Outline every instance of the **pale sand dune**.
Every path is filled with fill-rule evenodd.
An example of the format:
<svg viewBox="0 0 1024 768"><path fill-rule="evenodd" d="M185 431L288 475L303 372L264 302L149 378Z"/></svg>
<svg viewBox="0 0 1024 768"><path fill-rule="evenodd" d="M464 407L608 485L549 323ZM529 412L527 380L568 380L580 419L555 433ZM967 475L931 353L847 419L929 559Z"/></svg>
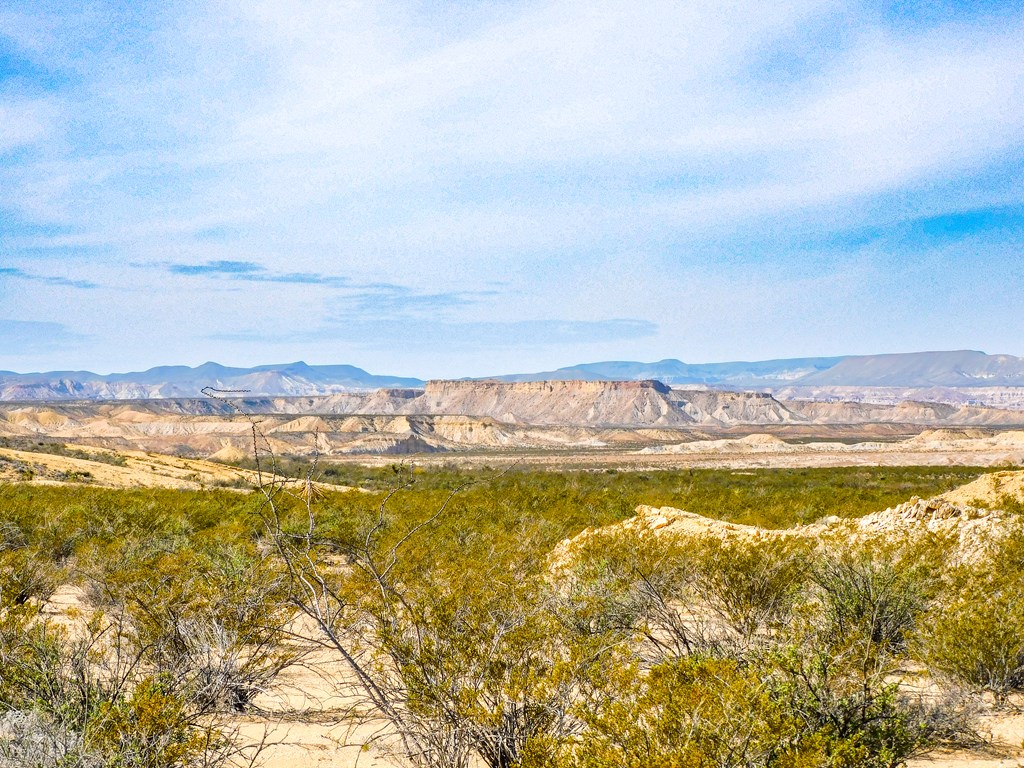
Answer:
<svg viewBox="0 0 1024 768"><path fill-rule="evenodd" d="M990 490L998 487L1003 494L1010 489L1024 500L1024 471L986 474L966 485L929 500L916 497L894 507L853 519L828 518L811 524L782 529L769 529L723 521L672 507L638 506L632 518L596 529L586 528L573 538L562 540L551 553L552 566L559 569L572 562L576 550L589 539L624 534L646 536L711 536L726 540L734 538L819 538L835 535L862 537L882 536L916 529L953 535L957 538L960 559L969 560L982 554L987 542L1013 524L1014 519L999 510L996 505L1001 497ZM967 502L990 502L994 509L983 504L975 506Z"/></svg>

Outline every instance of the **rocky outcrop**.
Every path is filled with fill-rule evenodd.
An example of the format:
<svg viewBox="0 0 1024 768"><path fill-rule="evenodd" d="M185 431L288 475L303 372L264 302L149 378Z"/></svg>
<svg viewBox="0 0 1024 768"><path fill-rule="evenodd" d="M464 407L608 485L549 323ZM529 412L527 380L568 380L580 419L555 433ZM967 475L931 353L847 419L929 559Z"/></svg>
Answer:
<svg viewBox="0 0 1024 768"><path fill-rule="evenodd" d="M894 507L853 519L828 518L812 524L783 529L769 529L723 521L670 507L638 506L634 517L607 526L585 529L573 538L563 540L552 552L549 559L553 570L571 566L581 548L589 541L599 538L644 536L667 537L712 537L724 540L785 538L796 537L826 542L833 538L871 540L914 534L937 534L949 540L954 561L970 561L983 556L991 544L1008 530L1021 525L1019 517L1000 511L998 503L980 507L952 500L972 495L975 489L996 485L1016 488L1009 496L1024 500L1024 472L987 474L972 483L942 496L926 500L916 497Z"/></svg>
<svg viewBox="0 0 1024 768"><path fill-rule="evenodd" d="M802 417L794 413L769 394L757 392L738 392L707 390L674 390L672 394L673 401L696 422L700 424L730 426L742 424L779 424L801 421Z"/></svg>
<svg viewBox="0 0 1024 768"><path fill-rule="evenodd" d="M850 424L891 423L924 426L954 425L959 426L1012 426L1024 424L1024 414L1016 411L974 406L962 406L940 403L905 401L895 404L884 404L844 401L836 402L797 401L785 401L785 408L797 418L812 424Z"/></svg>

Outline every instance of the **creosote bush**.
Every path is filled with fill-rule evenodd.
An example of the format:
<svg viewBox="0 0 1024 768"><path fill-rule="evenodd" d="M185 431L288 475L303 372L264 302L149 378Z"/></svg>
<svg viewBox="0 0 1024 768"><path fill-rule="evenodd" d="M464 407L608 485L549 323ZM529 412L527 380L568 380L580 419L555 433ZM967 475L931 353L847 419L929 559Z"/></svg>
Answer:
<svg viewBox="0 0 1024 768"><path fill-rule="evenodd" d="M375 493L335 493L271 479L258 493L0 487L0 757L43 753L66 765L171 766L225 765L250 758L261 746L241 740L233 719L240 710L259 717L258 699L295 658L295 647L316 644L346 666L357 697L351 722L387 723L367 740L408 765L451 768L480 764L493 768L652 766L894 766L942 736L938 720L901 692L897 682L941 606L953 606L971 578L945 579L940 546L907 540L890 547L833 542L825 550L783 537L751 541L592 536L574 561L556 566L548 556L564 538L629 517L637 503L667 504L738 521L782 527L828 514L855 515L953 486L977 475L977 470L923 469L796 470L738 475L725 471L585 473L424 471L398 466L382 471L341 467L332 479L378 488ZM70 634L40 612L42 601L67 583L85 589L85 633Z"/></svg>
<svg viewBox="0 0 1024 768"><path fill-rule="evenodd" d="M294 613L284 601L279 574L259 551L252 526L243 523L244 500L233 496L185 495L164 491L128 492L0 487L0 512L3 516L5 551L0 552L0 765L163 768L247 764L263 745L242 738L228 711L245 706L291 658L281 643L283 622ZM83 587L86 603L59 622L41 610L44 601L63 583Z"/></svg>
<svg viewBox="0 0 1024 768"><path fill-rule="evenodd" d="M822 629L834 640L839 641L866 632L871 642L894 650L905 648L908 635L914 631L919 617L940 590L943 567L950 542L941 536L922 533L911 535L893 531L885 537L876 536L864 541L828 541L823 552L816 559L810 570L816 598L820 604Z"/></svg>
<svg viewBox="0 0 1024 768"><path fill-rule="evenodd" d="M742 541L728 541L715 537L704 537L695 541L676 543L676 547L686 550L694 573L693 590L701 602L744 642L749 643L763 630L778 629L787 619L806 582L810 561L809 546L796 538L772 537Z"/></svg>
<svg viewBox="0 0 1024 768"><path fill-rule="evenodd" d="M758 675L758 671L733 659L685 657L667 660L645 671L630 663L612 666L578 710L583 729L577 741L563 746L557 764L572 768L668 768L711 765L727 768L808 764L799 762L806 754L818 755L818 744L800 740L800 721L791 714Z"/></svg>
<svg viewBox="0 0 1024 768"><path fill-rule="evenodd" d="M1017 524L1007 532L990 555L982 563L965 563L953 572L948 592L933 606L925 621L931 630L919 636L917 652L930 668L974 689L991 692L1002 703L1011 692L1024 690L1024 530Z"/></svg>

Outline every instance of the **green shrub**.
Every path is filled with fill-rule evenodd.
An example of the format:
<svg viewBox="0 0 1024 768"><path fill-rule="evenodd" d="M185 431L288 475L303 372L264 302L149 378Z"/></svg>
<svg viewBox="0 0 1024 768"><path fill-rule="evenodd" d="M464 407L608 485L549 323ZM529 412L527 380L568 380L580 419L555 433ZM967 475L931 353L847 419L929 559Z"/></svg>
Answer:
<svg viewBox="0 0 1024 768"><path fill-rule="evenodd" d="M991 691L1002 702L1010 692L1024 688L1024 582L1019 578L998 583L975 584L960 590L955 597L928 617L929 632L921 642L923 658L929 668L975 688Z"/></svg>
<svg viewBox="0 0 1024 768"><path fill-rule="evenodd" d="M281 643L294 605L321 622L317 636L362 675L372 718L384 717L409 741L405 755L422 765L448 765L473 758L491 766L760 765L784 768L895 764L931 734L886 678L906 657L906 637L935 596L938 562L925 546L835 548L819 559L788 539L736 542L592 537L572 566L558 573L547 556L565 537L631 517L637 504L670 505L729 520L782 527L830 514L853 516L898 502L911 493L928 495L974 477L979 470L946 468L785 470L740 474L718 470L596 473L396 468L324 468L338 482L375 488L375 493L327 493L315 499L272 492L272 505L260 494L0 485L0 716L38 730L104 765L219 764L241 744L223 725L229 709L245 709L290 659ZM84 637L74 640L40 619L39 602L69 579L83 585L96 613ZM1024 560L1024 546L1000 550L1004 567Z"/></svg>
<svg viewBox="0 0 1024 768"><path fill-rule="evenodd" d="M677 548L685 551L693 570L693 590L703 604L713 612L747 643L761 630L779 627L788 617L794 603L803 589L808 572L809 554L807 543L794 538L770 537L756 539L738 538L726 540L711 536L676 544Z"/></svg>
<svg viewBox="0 0 1024 768"><path fill-rule="evenodd" d="M93 751L104 756L106 765L112 768L178 768L182 766L203 765L220 738L220 733L195 727L195 714L189 710L188 702L167 682L157 676L140 679L128 694L101 704L89 724L88 743Z"/></svg>
<svg viewBox="0 0 1024 768"><path fill-rule="evenodd" d="M564 747L557 765L569 768L666 768L708 766L727 768L767 766L798 750L799 723L781 707L755 673L731 660L705 659L690 657L663 662L644 674L634 666L611 667L593 695L579 707L579 716L585 728L578 738Z"/></svg>
<svg viewBox="0 0 1024 768"><path fill-rule="evenodd" d="M834 636L829 627L820 630L811 611L793 630L791 641L773 654L775 687L786 711L798 719L806 732L816 735L829 759L824 765L851 765L882 768L893 768L929 744L934 736L933 729L918 707L914 706L900 695L899 681L893 677L904 658L890 654L886 647L873 641L869 629L843 637ZM837 764L829 761L841 758Z"/></svg>
<svg viewBox="0 0 1024 768"><path fill-rule="evenodd" d="M836 641L860 634L866 635L871 642L891 650L905 648L908 634L913 631L920 616L940 589L942 569L948 542L941 537L929 535L900 537L899 532L891 532L888 536L853 542L833 540L811 566L811 576L821 608L821 620L824 630Z"/></svg>
<svg viewBox="0 0 1024 768"><path fill-rule="evenodd" d="M797 688L786 674L791 667L688 656L663 662L646 672L628 664L610 667L591 695L580 704L579 715L583 727L579 734L534 763L526 762L523 767L549 765L564 768L800 768L891 768L899 764L923 742L910 714L899 706L892 686L874 685L869 698L843 702L846 691L816 689L813 693L828 695L834 708L832 719L806 698L811 691Z"/></svg>
<svg viewBox="0 0 1024 768"><path fill-rule="evenodd" d="M918 637L917 649L929 668L974 689L990 691L1002 702L1010 692L1024 689L1024 532L1017 528L1005 534L986 562L965 564L954 573L949 593L930 612Z"/></svg>

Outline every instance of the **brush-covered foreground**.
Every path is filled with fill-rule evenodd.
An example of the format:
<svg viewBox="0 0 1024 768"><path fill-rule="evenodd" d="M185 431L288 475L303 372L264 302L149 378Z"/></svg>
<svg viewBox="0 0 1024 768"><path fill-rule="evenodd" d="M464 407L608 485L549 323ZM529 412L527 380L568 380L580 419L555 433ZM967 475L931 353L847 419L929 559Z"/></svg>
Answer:
<svg viewBox="0 0 1024 768"><path fill-rule="evenodd" d="M367 488L370 493L332 492L321 484L276 481L250 493L0 485L0 766L217 766L271 759L289 748L276 736L282 723L318 723L341 743L319 744L320 765L376 765L607 768L895 766L939 746L975 741L978 709L1007 706L1024 685L1024 538L1012 509L988 546L965 562L950 537L911 527L877 537L653 536L625 527L621 535L586 537L570 562L549 557L567 537L629 519L637 505L670 506L739 523L779 529L829 516L857 517L917 496L930 497L977 479L983 469L939 468L559 473L347 468L322 479ZM311 699L312 679L323 698Z"/></svg>

